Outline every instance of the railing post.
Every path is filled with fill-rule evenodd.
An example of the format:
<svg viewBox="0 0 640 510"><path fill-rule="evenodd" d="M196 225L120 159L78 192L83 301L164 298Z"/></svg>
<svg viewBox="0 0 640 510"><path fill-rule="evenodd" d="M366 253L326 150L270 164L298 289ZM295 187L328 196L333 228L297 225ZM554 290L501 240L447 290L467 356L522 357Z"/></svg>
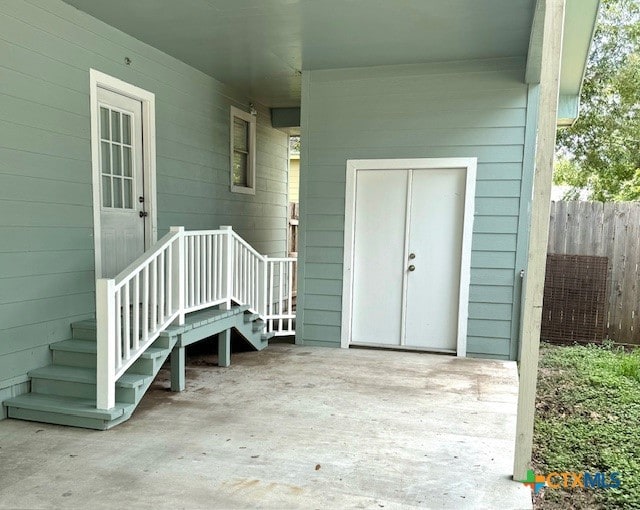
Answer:
<svg viewBox="0 0 640 510"><path fill-rule="evenodd" d="M233 293L233 274L234 268L233 245L233 239L232 235L233 231L232 226L220 226L220 229L226 231L224 243L223 267L224 281L224 294L227 300L226 305L227 309L229 309L231 305L231 300Z"/></svg>
<svg viewBox="0 0 640 510"><path fill-rule="evenodd" d="M172 306L176 308L179 313L176 320L178 325L183 325L185 321L185 294L186 288L185 281L186 277L185 266L185 247L184 226L173 226L169 228L171 232L180 234L172 246L172 266L171 270L172 274Z"/></svg>
<svg viewBox="0 0 640 510"><path fill-rule="evenodd" d="M96 324L97 330L96 405L97 409L109 409L115 407L115 402L116 330L116 326L115 285L114 279L96 279Z"/></svg>

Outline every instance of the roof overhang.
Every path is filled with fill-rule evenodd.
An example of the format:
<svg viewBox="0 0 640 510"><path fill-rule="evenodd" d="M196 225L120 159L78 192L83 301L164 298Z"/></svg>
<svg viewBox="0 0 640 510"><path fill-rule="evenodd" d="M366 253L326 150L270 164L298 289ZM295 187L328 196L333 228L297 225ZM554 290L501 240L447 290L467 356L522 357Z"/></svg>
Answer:
<svg viewBox="0 0 640 510"><path fill-rule="evenodd" d="M600 0L567 0L566 7L560 81L560 92L558 114L558 126L570 126L577 118L579 114L580 95L589 53L595 30ZM541 56L544 10L545 0L538 0L532 25L525 78L526 82L532 84L539 83L541 69L543 64Z"/></svg>
<svg viewBox="0 0 640 510"><path fill-rule="evenodd" d="M545 0L313 0L199 0L195 2L179 2L171 0L64 0L69 4L229 85L252 100L273 108L300 107L301 70L331 69L519 57L527 58L526 83L538 83L541 66L542 28L541 23ZM567 0L562 61L560 124L570 124L577 116L579 94L595 24L599 0ZM296 111L284 110L273 115L285 124L292 124Z"/></svg>

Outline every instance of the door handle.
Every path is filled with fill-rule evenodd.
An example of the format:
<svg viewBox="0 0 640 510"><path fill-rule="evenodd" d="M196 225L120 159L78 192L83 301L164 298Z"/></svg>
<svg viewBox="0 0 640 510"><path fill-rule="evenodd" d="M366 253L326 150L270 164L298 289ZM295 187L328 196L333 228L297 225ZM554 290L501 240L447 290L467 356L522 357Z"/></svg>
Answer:
<svg viewBox="0 0 640 510"><path fill-rule="evenodd" d="M409 265L408 270L411 272L415 271L416 268L415 265Z"/></svg>
<svg viewBox="0 0 640 510"><path fill-rule="evenodd" d="M139 211L139 215L142 219L143 218L148 216L148 212L146 211Z"/></svg>
<svg viewBox="0 0 640 510"><path fill-rule="evenodd" d="M409 259L411 260L416 258L416 254L414 253L410 253L409 255Z"/></svg>

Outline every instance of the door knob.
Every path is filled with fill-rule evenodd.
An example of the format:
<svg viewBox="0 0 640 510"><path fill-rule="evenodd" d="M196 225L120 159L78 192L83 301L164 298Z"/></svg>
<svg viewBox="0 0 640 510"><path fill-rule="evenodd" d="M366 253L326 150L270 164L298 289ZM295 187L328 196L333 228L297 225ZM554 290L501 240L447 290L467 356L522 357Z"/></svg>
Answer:
<svg viewBox="0 0 640 510"><path fill-rule="evenodd" d="M416 267L415 269L415 265L410 265L408 268L408 270L412 272L413 271L415 271Z"/></svg>
<svg viewBox="0 0 640 510"><path fill-rule="evenodd" d="M143 218L148 216L148 212L146 211L139 211L139 215L142 219Z"/></svg>

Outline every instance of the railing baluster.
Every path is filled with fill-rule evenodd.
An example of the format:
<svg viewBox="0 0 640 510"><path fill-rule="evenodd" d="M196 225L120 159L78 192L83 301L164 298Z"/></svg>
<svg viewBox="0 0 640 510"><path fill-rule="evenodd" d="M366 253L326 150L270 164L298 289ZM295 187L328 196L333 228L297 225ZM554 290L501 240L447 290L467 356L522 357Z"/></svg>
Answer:
<svg viewBox="0 0 640 510"><path fill-rule="evenodd" d="M213 239L215 247L213 261L215 269L215 292L216 300L220 299L222 292L221 288L222 286L222 262L221 258L222 254L222 249L221 245L222 237L216 234Z"/></svg>
<svg viewBox="0 0 640 510"><path fill-rule="evenodd" d="M142 315L142 337L143 343L147 343L149 336L150 325L149 322L149 310L150 306L149 295L149 266L145 265L143 272L143 282Z"/></svg>
<svg viewBox="0 0 640 510"><path fill-rule="evenodd" d="M139 349L140 323L140 283L139 272L132 280L134 285L133 292L133 299L132 308L133 316L132 339L133 340L132 345L133 350L136 351Z"/></svg>
<svg viewBox="0 0 640 510"><path fill-rule="evenodd" d="M128 281L124 286L122 290L124 294L123 317L123 359L127 360L130 356L130 335L131 331L130 316L130 286Z"/></svg>
<svg viewBox="0 0 640 510"><path fill-rule="evenodd" d="M188 275L189 299L189 306L195 306L195 297L194 293L195 289L194 282L194 240L193 236L189 236L189 242L188 244L189 248L187 256L189 265Z"/></svg>
<svg viewBox="0 0 640 510"><path fill-rule="evenodd" d="M157 325L157 319L158 313L157 306L158 302L157 281L157 260L155 257L151 262L150 266L151 280L151 324L150 331L155 332Z"/></svg>
<svg viewBox="0 0 640 510"><path fill-rule="evenodd" d="M121 288L115 294L116 299L115 314L116 319L115 338L116 343L115 356L115 363L116 369L122 367L122 335L121 320L122 316L121 297Z"/></svg>
<svg viewBox="0 0 640 510"><path fill-rule="evenodd" d="M165 289L165 272L164 261L165 263L164 250L159 255L157 266L158 272L158 277L157 275L158 283L158 323L157 321L158 326L164 322Z"/></svg>
<svg viewBox="0 0 640 510"><path fill-rule="evenodd" d="M173 291L172 287L173 281L173 273L172 248L173 247L169 246L166 251L166 266L165 270L166 288L165 313L165 317L170 316L174 310L173 299Z"/></svg>
<svg viewBox="0 0 640 510"><path fill-rule="evenodd" d="M213 276L212 253L212 245L213 235L206 235L206 251L207 255L206 266L207 271L206 286L206 296L207 302L211 303L213 300L212 292Z"/></svg>
<svg viewBox="0 0 640 510"><path fill-rule="evenodd" d="M194 266L195 272L194 276L195 286L194 292L195 300L194 305L200 305L201 303L200 286L201 288L200 261L201 255L199 238L194 236Z"/></svg>
<svg viewBox="0 0 640 510"><path fill-rule="evenodd" d="M206 241L204 236L199 236L198 240L200 247L200 304L203 304L207 302L206 291L206 283L207 279L206 276Z"/></svg>
<svg viewBox="0 0 640 510"><path fill-rule="evenodd" d="M269 266L269 287L268 314L269 316L274 315L273 297L274 289L274 273L275 263L272 261L270 261ZM273 321L271 318L269 321L269 332L273 331Z"/></svg>
<svg viewBox="0 0 640 510"><path fill-rule="evenodd" d="M279 264L279 280L278 297L279 295L278 304L278 311L279 315L283 314L283 264L282 260ZM282 330L283 322L281 317L278 323L278 330Z"/></svg>
<svg viewBox="0 0 640 510"><path fill-rule="evenodd" d="M291 261L286 263L288 270L288 292L287 296L288 302L287 313L290 314L292 313L293 305L292 307L293 291L292 287L293 275L293 265Z"/></svg>

